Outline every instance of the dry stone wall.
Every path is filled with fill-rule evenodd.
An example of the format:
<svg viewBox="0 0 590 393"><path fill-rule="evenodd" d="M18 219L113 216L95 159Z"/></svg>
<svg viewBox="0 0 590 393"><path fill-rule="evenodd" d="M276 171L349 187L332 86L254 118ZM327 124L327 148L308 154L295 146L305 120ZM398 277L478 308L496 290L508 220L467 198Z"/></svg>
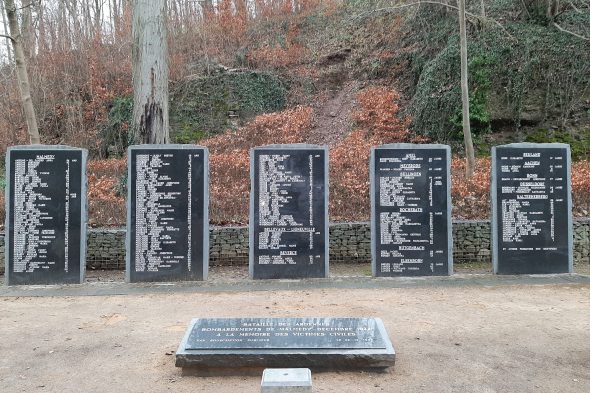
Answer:
<svg viewBox="0 0 590 393"><path fill-rule="evenodd" d="M330 224L330 263L369 263L371 259L370 240L370 225L366 222ZM491 244L490 221L457 221L453 222L454 263L478 262L491 263ZM98 228L88 230L87 269L121 270L125 268L125 228L111 229ZM248 263L248 227L211 227L210 232L210 265L244 265ZM574 260L576 264L590 264L590 219L576 219L574 223ZM4 234L0 234L0 272L4 271Z"/></svg>

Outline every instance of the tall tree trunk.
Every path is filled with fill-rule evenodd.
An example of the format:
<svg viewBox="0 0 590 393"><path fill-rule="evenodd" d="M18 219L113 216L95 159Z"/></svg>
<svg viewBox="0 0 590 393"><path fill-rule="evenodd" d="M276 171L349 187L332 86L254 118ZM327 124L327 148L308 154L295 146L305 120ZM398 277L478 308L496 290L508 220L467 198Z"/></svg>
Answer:
<svg viewBox="0 0 590 393"><path fill-rule="evenodd" d="M4 11L4 4L1 0L0 3L0 13L2 14L3 32L3 33L7 35L9 34L8 23L7 25L6 15ZM11 42L10 38L6 38L6 46L7 58L9 63L12 63L12 53Z"/></svg>
<svg viewBox="0 0 590 393"><path fill-rule="evenodd" d="M103 3L99 0L94 0L94 19L92 37L100 36L102 29L102 9ZM86 22L90 24L90 21Z"/></svg>
<svg viewBox="0 0 590 393"><path fill-rule="evenodd" d="M248 18L248 1L246 0L236 0L235 3L236 14L241 17L244 22L247 22Z"/></svg>
<svg viewBox="0 0 590 393"><path fill-rule="evenodd" d="M92 37L92 34L94 30L92 23L92 17L90 13L90 1L86 0L87 1L82 1L81 8L82 6L82 14L83 26L82 30L85 41L86 40ZM84 40L79 40L81 42Z"/></svg>
<svg viewBox="0 0 590 393"><path fill-rule="evenodd" d="M470 126L469 100L468 83L467 42L466 31L465 6L465 0L459 0L459 12L460 34L461 75L462 109L462 118L466 160L466 177L469 178L473 177L475 166L475 159L474 150Z"/></svg>
<svg viewBox="0 0 590 393"><path fill-rule="evenodd" d="M133 0L133 21L132 25L133 47L132 59L133 63L133 84L134 96L133 119L134 143L143 143L162 144L169 143L168 88L169 69L168 64L168 48L166 18L166 0Z"/></svg>
<svg viewBox="0 0 590 393"><path fill-rule="evenodd" d="M119 36L119 12L117 2L117 0L112 0L111 7L112 7L111 14L111 18L114 30L113 33L115 43L116 42Z"/></svg>
<svg viewBox="0 0 590 393"><path fill-rule="evenodd" d="M211 0L205 0L201 3L203 12L203 18L204 20L209 18L213 16L214 14L213 1Z"/></svg>
<svg viewBox="0 0 590 393"><path fill-rule="evenodd" d="M57 22L56 20L57 27L53 31L52 38L54 41L52 47L55 51L55 47L58 46L61 50L65 50L64 37L67 30L65 26L67 22L66 17L65 0L58 0Z"/></svg>
<svg viewBox="0 0 590 393"><path fill-rule="evenodd" d="M27 59L31 59L34 53L35 47L34 41L33 26L32 14L33 0L21 0L22 12L22 24L21 28L22 34L22 41L25 53Z"/></svg>
<svg viewBox="0 0 590 393"><path fill-rule="evenodd" d="M45 8L41 3L38 8L38 51L41 52L47 50L48 46L47 44L46 27L44 9Z"/></svg>
<svg viewBox="0 0 590 393"><path fill-rule="evenodd" d="M169 5L170 9L169 20L172 26L172 31L175 32L182 32L182 20L179 15L178 4L176 0L171 0Z"/></svg>
<svg viewBox="0 0 590 393"><path fill-rule="evenodd" d="M22 39L20 32L14 0L5 0L5 6L13 48L15 56L15 61L20 92L23 109L27 125L30 142L32 144L40 144L40 140L35 111L33 105L31 97L28 73L26 66L26 60L21 39Z"/></svg>

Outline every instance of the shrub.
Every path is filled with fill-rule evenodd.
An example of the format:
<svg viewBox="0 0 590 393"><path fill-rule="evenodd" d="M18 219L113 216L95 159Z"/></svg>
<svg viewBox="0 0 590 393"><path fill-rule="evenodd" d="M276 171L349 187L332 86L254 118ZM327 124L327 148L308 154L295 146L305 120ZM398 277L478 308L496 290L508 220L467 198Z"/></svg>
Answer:
<svg viewBox="0 0 590 393"><path fill-rule="evenodd" d="M490 197L490 180L491 158L479 158L476 162L476 166L473 177L470 179L465 178L465 159L456 157L452 161L451 167L452 185L451 194L453 207L452 212L453 218L466 219L479 219L488 218L491 212Z"/></svg>
<svg viewBox="0 0 590 393"><path fill-rule="evenodd" d="M132 121L133 101L132 97L118 97L113 100L111 109L109 110L107 121L101 126L101 156L105 158L115 158L124 155L130 141L131 135L129 135L130 128Z"/></svg>
<svg viewBox="0 0 590 393"><path fill-rule="evenodd" d="M108 160L94 160L89 162L87 170L88 178L88 224L93 227L100 226L124 226L126 222L126 210L125 197L120 193L119 186L120 178L127 172L126 159L112 159Z"/></svg>
<svg viewBox="0 0 590 393"><path fill-rule="evenodd" d="M370 205L369 198L369 173L368 166L371 147L388 143L411 142L419 143L426 140L421 137L417 137L408 130L409 119L399 117L399 93L383 87L370 87L360 92L357 97L359 108L353 115L357 127L331 150L330 171L330 208L332 219L336 221L359 220L368 218Z"/></svg>

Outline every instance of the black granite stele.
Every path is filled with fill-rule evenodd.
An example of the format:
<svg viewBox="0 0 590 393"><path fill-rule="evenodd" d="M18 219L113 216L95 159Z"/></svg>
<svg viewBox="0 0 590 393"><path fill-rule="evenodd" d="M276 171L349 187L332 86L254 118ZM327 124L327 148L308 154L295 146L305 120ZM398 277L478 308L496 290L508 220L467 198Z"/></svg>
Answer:
<svg viewBox="0 0 590 393"><path fill-rule="evenodd" d="M452 275L452 238L450 180L450 170L451 152L450 147L445 145L392 144L378 147L372 149L370 163L371 195L371 217L372 261L373 275L379 277L405 276Z"/></svg>
<svg viewBox="0 0 590 393"><path fill-rule="evenodd" d="M253 279L301 278L318 278L327 277L329 273L328 232L328 147L300 144L302 145L273 145L251 149L250 243L249 272Z"/></svg>
<svg viewBox="0 0 590 393"><path fill-rule="evenodd" d="M545 144L519 143L492 147L492 184L491 188L492 210L492 257L495 274L530 274L565 273L573 271L573 242L570 161L570 145L557 143Z"/></svg>
<svg viewBox="0 0 590 393"><path fill-rule="evenodd" d="M71 284L80 283L84 280L86 247L86 150L65 146L30 145L10 147L6 156L6 279L7 285L46 284Z"/></svg>
<svg viewBox="0 0 590 393"><path fill-rule="evenodd" d="M127 255L126 278L128 282L202 280L207 279L209 246L208 213L208 148L192 145L138 145L129 147L128 156Z"/></svg>
<svg viewBox="0 0 590 393"><path fill-rule="evenodd" d="M384 368L395 365L395 352L381 320L376 318L209 318L192 320L176 354L176 367L222 368L267 367L298 367L334 369L343 368Z"/></svg>

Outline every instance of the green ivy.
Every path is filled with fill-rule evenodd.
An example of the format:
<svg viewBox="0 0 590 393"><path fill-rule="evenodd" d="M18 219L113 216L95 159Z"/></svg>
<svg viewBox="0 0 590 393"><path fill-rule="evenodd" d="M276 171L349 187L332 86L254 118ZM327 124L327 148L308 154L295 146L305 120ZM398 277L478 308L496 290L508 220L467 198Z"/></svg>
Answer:
<svg viewBox="0 0 590 393"><path fill-rule="evenodd" d="M574 135L566 131L560 130L556 130L538 129L537 131L526 136L526 141L536 143L565 143L570 145L571 154L573 160L590 159L590 128L582 132Z"/></svg>
<svg viewBox="0 0 590 393"><path fill-rule="evenodd" d="M117 183L115 187L116 194L120 197L127 198L128 175L129 174L125 170L120 176Z"/></svg>
<svg viewBox="0 0 590 393"><path fill-rule="evenodd" d="M488 100L491 87L491 70L496 64L496 59L493 53L476 53L468 60L468 69L470 73L470 84L471 88L469 94L469 113L471 129L473 134L477 135L489 132L491 128L490 125L490 114L488 108ZM456 126L455 139L462 139L462 108L451 118L451 123Z"/></svg>
<svg viewBox="0 0 590 393"><path fill-rule="evenodd" d="M578 107L584 99L584 92L590 90L590 44L571 35L559 31L552 26L546 26L526 20L503 22L504 30L491 26L471 30L468 39L468 60L470 100L470 119L474 135L490 132L496 119L501 124L513 123L515 131L520 129L524 110L531 111L541 116L543 121L563 124L571 117L571 108ZM461 126L460 64L458 36L454 31L444 44L440 39L429 41L424 39L428 33L420 32L415 35L410 35L406 46L419 46L413 58L409 57L411 69L421 69L409 110L413 118L412 127L416 132L429 136L434 140L448 143L462 139ZM449 21L456 23L456 17L439 17L440 21L428 19L432 24L430 31L447 31ZM588 17L567 12L559 17L580 29ZM489 7L496 18L507 11L501 7ZM501 4L496 0L491 6Z"/></svg>
<svg viewBox="0 0 590 393"><path fill-rule="evenodd" d="M101 126L101 137L102 143L101 150L101 154L104 158L111 156L120 156L124 155L127 148L131 143L130 126L132 122L133 108L133 101L132 97L118 97L113 100L111 108L109 112L107 122Z"/></svg>
<svg viewBox="0 0 590 393"><path fill-rule="evenodd" d="M222 132L233 127L232 116L237 120L244 121L262 113L278 111L284 108L286 100L286 88L283 82L274 74L248 71L231 73L221 72L211 76L205 76L177 84L171 91L170 114L171 137L175 142L182 143L197 141L202 138Z"/></svg>

